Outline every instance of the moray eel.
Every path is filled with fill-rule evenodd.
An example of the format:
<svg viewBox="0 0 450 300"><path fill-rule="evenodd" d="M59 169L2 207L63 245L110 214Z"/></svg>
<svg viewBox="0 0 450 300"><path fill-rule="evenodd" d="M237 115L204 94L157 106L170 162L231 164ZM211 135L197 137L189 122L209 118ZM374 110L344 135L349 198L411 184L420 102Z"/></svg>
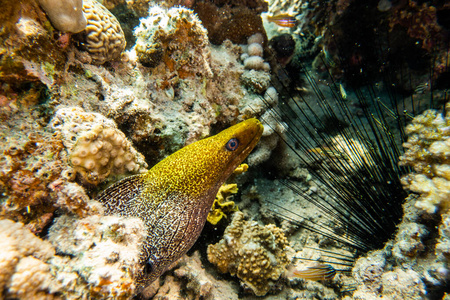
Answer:
<svg viewBox="0 0 450 300"><path fill-rule="evenodd" d="M139 291L156 279L175 261L187 252L195 242L203 229L207 217L219 188L237 167L248 155L259 141L263 131L263 126L257 119L252 118L235 125L214 136L198 141L183 148L158 163L146 173L125 178L105 190L97 199L104 205L107 214L112 214L128 217L138 217L143 220L147 228L147 236L142 246L140 257L141 271L134 277Z"/></svg>

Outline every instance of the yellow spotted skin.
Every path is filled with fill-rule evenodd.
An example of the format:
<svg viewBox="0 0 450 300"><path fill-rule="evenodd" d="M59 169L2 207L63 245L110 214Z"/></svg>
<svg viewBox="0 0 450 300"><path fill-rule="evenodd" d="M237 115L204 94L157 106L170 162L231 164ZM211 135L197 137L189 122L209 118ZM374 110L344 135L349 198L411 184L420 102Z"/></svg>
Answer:
<svg viewBox="0 0 450 300"><path fill-rule="evenodd" d="M136 276L137 288L142 288L156 279L166 270L169 265L188 251L197 239L200 234L219 188L231 174L238 165L243 161L257 144L263 132L263 125L256 119L252 118L231 127L214 136L199 141L185 147L164 159L145 174L128 177L122 180L105 190L97 199L104 204L108 214L139 217L144 221L147 227L147 237L142 247L141 256L142 272ZM230 140L239 144L230 144ZM230 145L237 148L230 150Z"/></svg>

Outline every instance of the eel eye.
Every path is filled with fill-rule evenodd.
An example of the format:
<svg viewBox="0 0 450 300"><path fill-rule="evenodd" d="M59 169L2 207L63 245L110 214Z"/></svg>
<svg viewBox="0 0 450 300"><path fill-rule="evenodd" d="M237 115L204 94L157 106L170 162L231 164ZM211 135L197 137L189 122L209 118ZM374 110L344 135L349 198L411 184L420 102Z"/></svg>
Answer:
<svg viewBox="0 0 450 300"><path fill-rule="evenodd" d="M235 138L233 138L229 140L226 145L226 149L230 151L233 151L237 149L239 145L239 140Z"/></svg>
<svg viewBox="0 0 450 300"><path fill-rule="evenodd" d="M143 272L148 275L149 274L153 271L153 265L151 261L149 260L148 260L144 267Z"/></svg>

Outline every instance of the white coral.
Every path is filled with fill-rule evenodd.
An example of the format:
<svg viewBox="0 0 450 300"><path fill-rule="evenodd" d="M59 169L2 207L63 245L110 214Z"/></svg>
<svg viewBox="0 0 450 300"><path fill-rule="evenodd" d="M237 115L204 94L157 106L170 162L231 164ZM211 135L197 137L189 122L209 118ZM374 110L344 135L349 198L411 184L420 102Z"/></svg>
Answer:
<svg viewBox="0 0 450 300"><path fill-rule="evenodd" d="M86 28L87 22L82 10L83 0L38 0L39 3L47 14L55 28L61 31L66 31L76 33L81 31Z"/></svg>

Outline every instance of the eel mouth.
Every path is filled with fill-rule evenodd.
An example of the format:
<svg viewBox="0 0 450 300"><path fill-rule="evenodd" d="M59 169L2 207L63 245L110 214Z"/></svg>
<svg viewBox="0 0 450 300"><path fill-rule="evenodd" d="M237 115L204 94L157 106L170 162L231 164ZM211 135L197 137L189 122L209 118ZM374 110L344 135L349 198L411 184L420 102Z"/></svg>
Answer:
<svg viewBox="0 0 450 300"><path fill-rule="evenodd" d="M233 170L246 158L255 147L259 141L261 137L264 130L264 127L260 121L255 118L245 120L243 125L242 123L243 128L240 128L239 133L235 136L239 139L247 142L238 154L237 152L236 155L233 159L230 165L234 166Z"/></svg>

